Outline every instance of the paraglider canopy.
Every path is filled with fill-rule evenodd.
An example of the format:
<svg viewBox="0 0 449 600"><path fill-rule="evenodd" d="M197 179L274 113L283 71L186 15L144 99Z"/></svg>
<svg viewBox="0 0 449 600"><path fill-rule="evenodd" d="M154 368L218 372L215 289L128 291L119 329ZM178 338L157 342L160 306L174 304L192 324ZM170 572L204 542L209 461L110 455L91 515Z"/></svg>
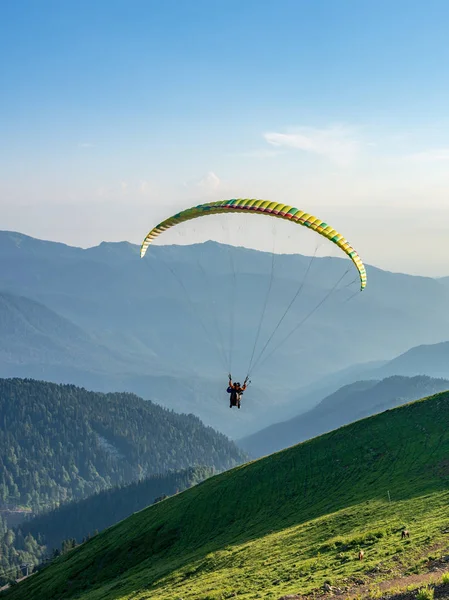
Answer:
<svg viewBox="0 0 449 600"><path fill-rule="evenodd" d="M143 259L149 246L156 237L171 227L189 220L210 215L231 212L250 212L284 219L309 228L328 239L342 249L351 259L359 272L361 291L366 287L367 278L365 268L362 261L356 251L342 235L325 222L292 206L267 200L247 199L230 199L198 205L183 211L163 221L149 232L142 243L140 255Z"/></svg>
<svg viewBox="0 0 449 600"><path fill-rule="evenodd" d="M245 385L254 369L264 362L301 327L332 294L348 272L355 266L360 291L364 290L367 284L367 276L365 267L359 255L345 237L326 222L308 213L293 206L268 200L256 199L228 199L198 205L182 211L166 219L151 229L141 244L140 256L143 258L156 238L174 226L202 217L232 213L267 216L307 228L320 239L329 241L340 249L353 263L331 289L325 289L328 284L328 278L322 278L318 289L309 297L314 304L312 308L290 325L286 317L300 294L316 253L311 258L302 278L298 275L290 279L297 289L284 311L277 309L270 317L273 322L268 325L271 332L267 332L265 344L263 340L262 322L268 314L267 305L271 290L276 288L276 283L272 286L275 260L274 246L272 255L271 272L267 287L266 296L261 309L258 324L253 322L251 335L254 342L248 353L249 365L246 374ZM221 310L217 310L215 317L216 338L212 341L221 357L224 368L231 373L235 345L234 341L234 313L238 313L236 306L236 277L233 253L229 248L235 250L232 245L228 247L231 270L231 290L229 301L221 300ZM194 305L186 290L186 283L169 267L173 275L177 278L205 333L207 328L200 311ZM227 357L221 329L225 309L230 309L229 332L229 348ZM284 338L272 348L270 346L282 323L290 329ZM212 311L215 302L205 300ZM257 349L260 338L263 349ZM320 292L324 294L323 298L316 298ZM251 317L259 311L252 310ZM260 291L256 299L261 301ZM200 264L201 272L206 276Z"/></svg>

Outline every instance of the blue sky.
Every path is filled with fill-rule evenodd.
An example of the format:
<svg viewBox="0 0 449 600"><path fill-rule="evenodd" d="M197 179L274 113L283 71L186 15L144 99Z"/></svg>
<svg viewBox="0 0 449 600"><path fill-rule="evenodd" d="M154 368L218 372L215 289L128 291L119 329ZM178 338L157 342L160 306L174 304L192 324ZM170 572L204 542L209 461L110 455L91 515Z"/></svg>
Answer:
<svg viewBox="0 0 449 600"><path fill-rule="evenodd" d="M410 272L449 275L446 259L449 249L449 45L447 41L448 1L437 1L259 0L33 1L0 2L0 195L3 217L3 228L83 246L94 245L105 239L139 242L155 222L192 203L238 196L265 197L294 204L327 220L348 237L367 262ZM249 245L262 246L258 228L247 237ZM426 245L426 256L409 239L418 236Z"/></svg>

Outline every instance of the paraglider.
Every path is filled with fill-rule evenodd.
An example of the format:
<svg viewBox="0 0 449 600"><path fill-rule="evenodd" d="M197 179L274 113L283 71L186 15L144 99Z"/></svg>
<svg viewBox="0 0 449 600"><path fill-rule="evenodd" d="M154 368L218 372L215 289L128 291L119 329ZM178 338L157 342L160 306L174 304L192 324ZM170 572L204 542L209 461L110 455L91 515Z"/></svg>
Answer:
<svg viewBox="0 0 449 600"><path fill-rule="evenodd" d="M229 382L228 386L227 391L230 395L230 408L237 406L239 410L241 406L241 397L247 386L248 379L246 378L244 382L243 386L241 386L240 382L233 383L231 374L229 374Z"/></svg>
<svg viewBox="0 0 449 600"><path fill-rule="evenodd" d="M262 215L269 216L308 228L334 244L339 248L349 257L356 269L361 291L365 289L367 282L367 276L365 267L358 253L342 235L321 219L292 206L267 200L249 199L230 199L206 203L186 209L166 219L150 230L143 241L139 254L143 258L156 238L170 228L188 221L205 216L229 213L238 213L250 215ZM281 316L260 353L256 357L255 352L259 336L273 277L272 273L268 291L259 324L246 378L242 387L239 382L233 383L230 374L227 392L230 396L230 407L237 406L240 410L241 402L241 396L246 389L250 374L254 368L260 364L261 359L267 360L267 356L263 356L274 335L301 291L304 281L300 282L298 290L285 311ZM291 329L286 337L270 352L269 357L282 344L318 309L337 287L344 275L337 283L313 309ZM228 367L231 371L232 347L230 348ZM230 339L233 340L233 317ZM305 278L309 270L310 266L306 269Z"/></svg>

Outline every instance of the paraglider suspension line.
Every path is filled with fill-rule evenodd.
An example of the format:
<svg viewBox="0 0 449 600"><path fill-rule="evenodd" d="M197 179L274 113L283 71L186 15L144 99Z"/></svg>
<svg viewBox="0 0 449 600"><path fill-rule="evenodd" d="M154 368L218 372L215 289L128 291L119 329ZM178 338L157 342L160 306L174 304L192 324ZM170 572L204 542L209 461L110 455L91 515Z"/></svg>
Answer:
<svg viewBox="0 0 449 600"><path fill-rule="evenodd" d="M254 369L261 359L266 349L276 333L283 321L301 292L303 288L307 278L309 272L316 255L318 246L316 247L313 255L310 260L307 268L305 273L295 294L269 337L258 356L254 364L253 369Z"/></svg>
<svg viewBox="0 0 449 600"><path fill-rule="evenodd" d="M254 370L258 364L262 364L266 362L272 355L275 352L313 315L326 301L334 292L338 286L350 270L350 266L345 272L338 280L325 296L289 333L264 359L261 363L255 363Z"/></svg>
<svg viewBox="0 0 449 600"><path fill-rule="evenodd" d="M216 345L219 349L220 354L222 363L225 368L229 367L224 346L224 340L222 332L218 321L216 308L216 304L215 300L211 297L210 290L212 286L210 284L206 272L203 267L199 259L198 259L197 263L200 270L203 276L206 285L205 286L208 291L210 304L211 304L213 309L212 312L215 326L218 336L220 342Z"/></svg>
<svg viewBox="0 0 449 600"><path fill-rule="evenodd" d="M206 336L214 347L219 355L220 357L220 353L216 342L210 334L201 317L184 284L182 280L176 273L168 264L164 259L161 254L160 258L165 267L170 271L173 276L178 282L183 290L190 305L191 305L192 311L198 320Z"/></svg>
<svg viewBox="0 0 449 600"><path fill-rule="evenodd" d="M260 318L257 332L253 347L249 365L247 371L247 379L251 371L252 366L256 348L260 335L262 325L266 311L269 298L272 286L274 275L274 271L275 257L274 248L275 242L273 242L273 248L271 266L271 272L270 277L269 284L265 298L263 309Z"/></svg>
<svg viewBox="0 0 449 600"><path fill-rule="evenodd" d="M233 280L231 294L231 309L230 318L231 322L230 331L230 343L229 362L228 366L229 368L229 372L232 373L232 360L234 345L235 314L236 287L236 275L233 257L232 254L232 246L229 246L228 249L232 271Z"/></svg>

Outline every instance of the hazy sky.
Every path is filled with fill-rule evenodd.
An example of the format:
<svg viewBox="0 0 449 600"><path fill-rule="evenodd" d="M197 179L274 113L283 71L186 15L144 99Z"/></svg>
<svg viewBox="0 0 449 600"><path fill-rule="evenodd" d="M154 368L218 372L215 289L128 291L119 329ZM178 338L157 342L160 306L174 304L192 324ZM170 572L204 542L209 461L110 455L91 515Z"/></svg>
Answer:
<svg viewBox="0 0 449 600"><path fill-rule="evenodd" d="M176 211L195 203L229 197L258 197L287 202L326 220L349 239L366 262L395 270L436 275L449 273L449 2L445 0L325 0L18 0L0 2L0 170L1 228L82 246L123 239L139 243L153 225ZM256 224L244 233L244 243L264 248L263 219L255 218ZM221 227L212 221L206 235L221 237ZM293 251L294 245L290 237L280 241L279 250Z"/></svg>

